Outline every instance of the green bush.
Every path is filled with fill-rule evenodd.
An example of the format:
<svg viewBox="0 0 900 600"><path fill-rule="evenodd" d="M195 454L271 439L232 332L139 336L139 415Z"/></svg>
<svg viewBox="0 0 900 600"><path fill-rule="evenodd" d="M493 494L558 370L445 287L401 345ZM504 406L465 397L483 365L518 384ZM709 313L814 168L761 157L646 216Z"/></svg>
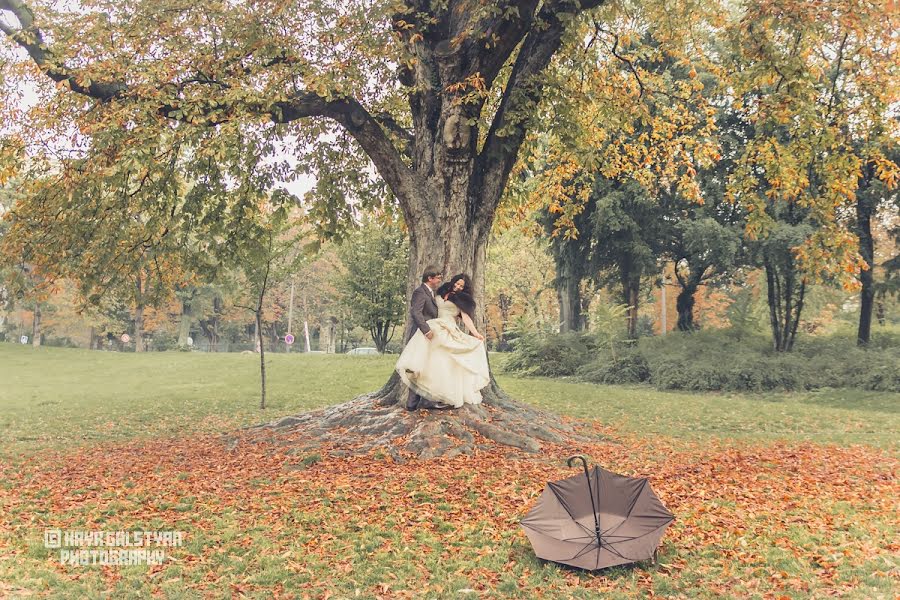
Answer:
<svg viewBox="0 0 900 600"><path fill-rule="evenodd" d="M758 392L777 390L794 391L827 388L850 388L878 391L900 392L900 341L895 337L875 339L868 349L857 348L853 336L806 337L801 339L792 353L776 353L765 336L743 332L738 336L732 331L701 331L688 334L674 333L664 336L642 339L632 348L622 342L599 344L596 336L585 334L544 335L530 334L518 340L516 349L506 366L507 370L527 374L555 377L572 375L589 382L607 384L649 383L661 390Z"/></svg>
<svg viewBox="0 0 900 600"><path fill-rule="evenodd" d="M575 333L544 335L537 333L525 333L514 341L514 351L505 365L506 370L528 375L554 377L569 376L575 374L576 370L588 361L590 356L590 349L583 336Z"/></svg>
<svg viewBox="0 0 900 600"><path fill-rule="evenodd" d="M651 375L649 367L645 358L641 352L635 349L626 349L614 355L608 352L597 355L592 361L579 367L576 374L579 378L592 383L611 384L634 384L649 381Z"/></svg>

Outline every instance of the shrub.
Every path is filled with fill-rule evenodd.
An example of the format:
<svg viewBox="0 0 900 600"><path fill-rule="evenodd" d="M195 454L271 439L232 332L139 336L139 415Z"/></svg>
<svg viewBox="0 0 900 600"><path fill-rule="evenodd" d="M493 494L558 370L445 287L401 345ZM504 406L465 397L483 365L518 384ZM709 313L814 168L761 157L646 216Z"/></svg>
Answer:
<svg viewBox="0 0 900 600"><path fill-rule="evenodd" d="M506 370L528 375L556 377L573 375L579 367L586 363L590 357L590 347L579 333L543 335L536 333L525 333L515 340L513 352L505 366Z"/></svg>
<svg viewBox="0 0 900 600"><path fill-rule="evenodd" d="M651 375L648 363L642 353L635 349L626 349L615 355L604 353L598 355L590 362L578 368L576 374L579 378L593 383L610 384L632 384L645 382L649 380Z"/></svg>
<svg viewBox="0 0 900 600"><path fill-rule="evenodd" d="M688 334L677 333L639 340L636 346L629 346L623 341L601 341L596 334L524 335L517 343L517 347L506 366L508 370L531 375L562 376L574 375L586 381L603 384L630 384L648 382L662 390L758 392L771 391L795 391L825 388L851 388L876 391L900 392L900 348L889 341L874 340L868 349L857 348L853 336L806 337L792 353L776 353L765 335L744 333L740 338L729 331L701 331Z"/></svg>

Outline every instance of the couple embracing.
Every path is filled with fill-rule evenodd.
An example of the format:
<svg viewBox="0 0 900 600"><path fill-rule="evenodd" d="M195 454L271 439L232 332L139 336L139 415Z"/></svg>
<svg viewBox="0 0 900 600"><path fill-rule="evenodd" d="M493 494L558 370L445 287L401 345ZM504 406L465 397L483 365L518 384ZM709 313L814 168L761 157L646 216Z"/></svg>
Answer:
<svg viewBox="0 0 900 600"><path fill-rule="evenodd" d="M405 336L405 346L395 368L403 381L410 389L406 409L413 410L420 408L458 408L466 404L480 404L482 400L480 390L489 384L489 372L483 335L474 326L475 306L470 278L464 274L455 275L448 283L442 283L442 274L434 267L427 267L422 277L422 284L411 294L410 323ZM468 334L459 328L458 319L464 326Z"/></svg>

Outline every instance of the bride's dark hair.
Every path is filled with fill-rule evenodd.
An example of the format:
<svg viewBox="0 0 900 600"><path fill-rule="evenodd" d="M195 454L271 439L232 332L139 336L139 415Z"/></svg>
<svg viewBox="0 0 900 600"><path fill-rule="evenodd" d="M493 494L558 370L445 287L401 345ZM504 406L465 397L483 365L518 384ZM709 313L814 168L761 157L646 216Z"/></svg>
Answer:
<svg viewBox="0 0 900 600"><path fill-rule="evenodd" d="M476 306L473 295L473 287L470 277L466 274L457 274L452 277L450 281L439 287L436 294L453 302L461 311L466 313L474 320ZM464 288L456 293L453 289L457 281L464 280Z"/></svg>

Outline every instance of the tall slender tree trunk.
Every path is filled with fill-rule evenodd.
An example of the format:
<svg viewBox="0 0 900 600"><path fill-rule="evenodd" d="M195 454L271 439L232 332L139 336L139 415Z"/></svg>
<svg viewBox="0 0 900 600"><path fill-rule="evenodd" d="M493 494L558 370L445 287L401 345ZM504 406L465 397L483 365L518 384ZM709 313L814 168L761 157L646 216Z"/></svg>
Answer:
<svg viewBox="0 0 900 600"><path fill-rule="evenodd" d="M502 292L498 296L498 307L501 322L497 336L496 349L499 351L505 351L509 350L509 343L506 337L506 327L509 320L512 303L512 299L506 294Z"/></svg>
<svg viewBox="0 0 900 600"><path fill-rule="evenodd" d="M136 307L135 311L134 322L135 352L144 352L145 348L143 336L144 320L144 307L143 303L139 303Z"/></svg>
<svg viewBox="0 0 900 600"><path fill-rule="evenodd" d="M767 297L770 313L770 323L773 335L773 341L774 349L779 352L788 352L792 350L796 336L805 299L806 287L806 280L796 272L793 258L788 258L785 265L780 267L773 261L766 259L764 263L767 282Z"/></svg>
<svg viewBox="0 0 900 600"><path fill-rule="evenodd" d="M223 301L220 296L216 295L213 300L213 316L209 328L209 341L213 352L218 352L220 338L219 331L220 317L223 306Z"/></svg>
<svg viewBox="0 0 900 600"><path fill-rule="evenodd" d="M134 326L135 352L145 352L144 337L144 317L145 303L143 290L144 284L140 271L135 281L135 303Z"/></svg>
<svg viewBox="0 0 900 600"><path fill-rule="evenodd" d="M623 282L623 298L627 307L626 317L627 323L627 332L628 338L634 340L638 338L637 329L640 294L640 278L628 277Z"/></svg>
<svg viewBox="0 0 900 600"><path fill-rule="evenodd" d="M41 306L39 302L36 302L33 313L32 332L32 346L36 348L41 346L42 342L41 321L42 317Z"/></svg>
<svg viewBox="0 0 900 600"><path fill-rule="evenodd" d="M264 341L263 339L261 317L261 309L259 309L255 312L256 334L256 343L259 349L260 362L261 386L260 409L266 409L266 378Z"/></svg>
<svg viewBox="0 0 900 600"><path fill-rule="evenodd" d="M258 291L258 297L254 312L255 318L256 341L260 357L261 392L260 403L260 410L266 409L266 375L264 333L261 321L264 301L269 281L271 265L271 261L266 263L266 267ZM272 241L270 236L270 244L269 248L271 253L271 245Z"/></svg>
<svg viewBox="0 0 900 600"><path fill-rule="evenodd" d="M860 312L857 335L857 344L862 347L870 343L873 312L875 301L874 258L874 240L871 228L871 222L875 208L874 198L864 189L858 190L856 206L857 228L860 256L866 261L868 268L860 273L861 290L860 294ZM863 177L874 176L874 173L866 173ZM875 168L871 166L866 169L871 170Z"/></svg>

